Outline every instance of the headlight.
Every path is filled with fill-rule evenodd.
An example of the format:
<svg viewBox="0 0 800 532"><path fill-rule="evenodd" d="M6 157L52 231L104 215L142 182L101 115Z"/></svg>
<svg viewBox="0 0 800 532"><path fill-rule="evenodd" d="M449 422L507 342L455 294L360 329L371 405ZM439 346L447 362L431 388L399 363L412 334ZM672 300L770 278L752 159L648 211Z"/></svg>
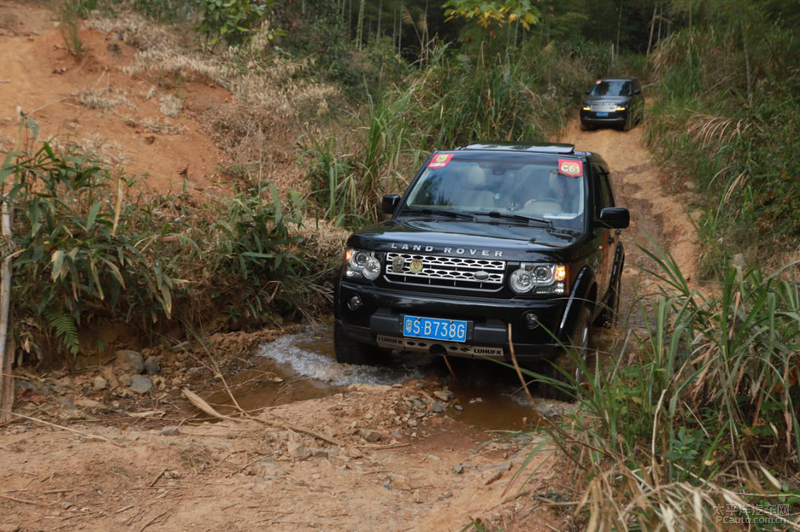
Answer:
<svg viewBox="0 0 800 532"><path fill-rule="evenodd" d="M375 257L374 252L346 248L345 253L346 270L345 274L347 278L356 279L364 278L371 281L376 279L380 275L381 267L380 261Z"/></svg>
<svg viewBox="0 0 800 532"><path fill-rule="evenodd" d="M520 268L512 272L509 281L510 286L515 293L522 294L530 293L539 294L564 294L566 291L567 274L565 265L555 264L547 264L523 263Z"/></svg>
<svg viewBox="0 0 800 532"><path fill-rule="evenodd" d="M583 105L583 110L586 111L591 111L591 109L590 105L586 104Z"/></svg>
<svg viewBox="0 0 800 532"><path fill-rule="evenodd" d="M625 106L616 106L616 111L626 111L627 109L627 107Z"/></svg>

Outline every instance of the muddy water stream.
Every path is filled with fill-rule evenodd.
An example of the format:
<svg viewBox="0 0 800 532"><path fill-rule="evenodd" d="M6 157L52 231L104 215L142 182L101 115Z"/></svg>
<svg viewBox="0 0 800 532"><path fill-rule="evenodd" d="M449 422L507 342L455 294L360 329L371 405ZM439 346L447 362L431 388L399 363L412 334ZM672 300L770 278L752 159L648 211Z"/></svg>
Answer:
<svg viewBox="0 0 800 532"><path fill-rule="evenodd" d="M375 366L356 366L336 363L333 350L332 331L329 327L307 327L299 333L285 335L259 347L254 360L254 369L244 371L228 382L240 407L245 410L256 410L264 407L318 398L342 392L351 384L379 384L392 385L412 379L433 380L449 387L455 394L463 410L450 409L448 413L456 420L483 430L521 429L524 425L524 418L531 419L531 411L514 371L495 363L478 360L450 359L458 380L454 382L440 356L403 353L393 354L387 364ZM224 407L231 404L226 391L221 390L209 397L209 401L227 411Z"/></svg>

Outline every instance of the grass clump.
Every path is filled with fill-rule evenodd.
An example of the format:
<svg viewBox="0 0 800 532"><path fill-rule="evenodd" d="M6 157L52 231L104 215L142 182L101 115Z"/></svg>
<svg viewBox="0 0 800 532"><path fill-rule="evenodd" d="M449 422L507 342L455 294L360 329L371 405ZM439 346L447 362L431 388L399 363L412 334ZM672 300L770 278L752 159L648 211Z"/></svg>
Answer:
<svg viewBox="0 0 800 532"><path fill-rule="evenodd" d="M697 228L706 248L700 262L702 274L725 276L726 253L743 252L751 262L762 256L775 256L774 251L793 252L800 243L800 223L796 214L800 206L800 187L792 177L800 172L796 154L800 148L800 108L796 96L800 88L800 76L789 65L798 62L798 44L794 29L766 20L758 9L749 11L753 23L679 31L661 42L652 59L658 97L648 105L647 139L660 161L679 184L691 178L704 212ZM784 254L775 258L775 267L790 259Z"/></svg>
<svg viewBox="0 0 800 532"><path fill-rule="evenodd" d="M676 530L724 530L730 522L719 518L747 518L766 529L786 529L800 503L800 485L796 478L800 437L800 294L796 280L789 275L795 263L768 277L757 268L729 267L712 297L691 289L670 254L658 250L650 254L663 292L656 303L654 315L646 317L648 333L642 338L628 337L617 353L601 354L603 363L583 370L592 377L580 385L565 374L565 384L549 381L576 397L578 409L565 423L547 430L559 448L579 467L586 489L577 507L576 518L591 530L654 530L660 527Z"/></svg>

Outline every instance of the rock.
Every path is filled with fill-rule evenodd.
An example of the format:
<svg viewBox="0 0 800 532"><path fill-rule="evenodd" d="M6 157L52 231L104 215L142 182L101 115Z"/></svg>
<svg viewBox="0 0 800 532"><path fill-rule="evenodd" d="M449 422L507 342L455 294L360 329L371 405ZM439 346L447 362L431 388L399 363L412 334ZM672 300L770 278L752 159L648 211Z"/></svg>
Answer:
<svg viewBox="0 0 800 532"><path fill-rule="evenodd" d="M284 475L285 471L273 461L268 458L264 458L255 463L258 469L258 474L265 479L275 479Z"/></svg>
<svg viewBox="0 0 800 532"><path fill-rule="evenodd" d="M297 442L297 443L292 442L288 444L287 449L289 456L296 460L303 460L311 456L311 451L305 444Z"/></svg>
<svg viewBox="0 0 800 532"><path fill-rule="evenodd" d="M20 526L15 524L2 524L4 525L0 525L0 532L20 532L21 530Z"/></svg>
<svg viewBox="0 0 800 532"><path fill-rule="evenodd" d="M454 408L456 411L461 412L463 411L463 407L460 405L455 405Z"/></svg>
<svg viewBox="0 0 800 532"><path fill-rule="evenodd" d="M179 426L169 426L164 428L157 432L157 436L176 436L180 434Z"/></svg>
<svg viewBox="0 0 800 532"><path fill-rule="evenodd" d="M441 401L448 402L454 397L454 394L448 389L438 391L434 391L433 394L436 398L440 399Z"/></svg>
<svg viewBox="0 0 800 532"><path fill-rule="evenodd" d="M464 471L464 465L459 463L453 467L453 470L455 474L462 474Z"/></svg>
<svg viewBox="0 0 800 532"><path fill-rule="evenodd" d="M158 375L161 371L160 363L157 357L153 356L149 356L144 363L144 368L145 372L149 375Z"/></svg>
<svg viewBox="0 0 800 532"><path fill-rule="evenodd" d="M402 475L396 474L389 474L389 487L393 487L400 490L407 490L412 489L408 478Z"/></svg>
<svg viewBox="0 0 800 532"><path fill-rule="evenodd" d="M134 375L131 379L131 383L129 387L131 391L140 394L145 394L150 392L153 388L153 383L149 378L142 375Z"/></svg>
<svg viewBox="0 0 800 532"><path fill-rule="evenodd" d="M446 408L444 404L438 401L434 401L431 405L431 408L434 413L441 413L445 412Z"/></svg>
<svg viewBox="0 0 800 532"><path fill-rule="evenodd" d="M101 376L97 376L93 381L93 387L94 391L101 391L106 390L108 386L108 382L105 378Z"/></svg>
<svg viewBox="0 0 800 532"><path fill-rule="evenodd" d="M741 269L745 268L746 264L745 259L743 254L739 253L738 253L733 256L732 262L733 266Z"/></svg>
<svg viewBox="0 0 800 532"><path fill-rule="evenodd" d="M382 439L382 434L375 430L365 428L359 429L359 434L365 441L369 443L373 443L378 441Z"/></svg>
<svg viewBox="0 0 800 532"><path fill-rule="evenodd" d="M86 398L80 398L75 401L75 405L85 408L105 409L105 405L98 401Z"/></svg>
<svg viewBox="0 0 800 532"><path fill-rule="evenodd" d="M313 457L325 458L329 458L330 454L328 449L313 447L309 448L310 456Z"/></svg>
<svg viewBox="0 0 800 532"><path fill-rule="evenodd" d="M481 403L483 402L483 399L480 397L476 397L472 399L471 398L469 402L470 404Z"/></svg>
<svg viewBox="0 0 800 532"><path fill-rule="evenodd" d="M348 447L346 453L348 457L355 459L361 458L363 455L360 451L360 450L354 447Z"/></svg>
<svg viewBox="0 0 800 532"><path fill-rule="evenodd" d="M132 383L133 376L129 374L124 374L120 376L119 381L122 385L126 386L130 386Z"/></svg>
<svg viewBox="0 0 800 532"><path fill-rule="evenodd" d="M423 501L419 490L415 490L413 493L413 501L418 504L422 503Z"/></svg>
<svg viewBox="0 0 800 532"><path fill-rule="evenodd" d="M115 369L118 373L142 374L145 369L145 361L140 352L129 350L121 350L116 352Z"/></svg>
<svg viewBox="0 0 800 532"><path fill-rule="evenodd" d="M68 399L63 398L58 400L60 404L68 409L72 410L76 410L77 406L73 402Z"/></svg>

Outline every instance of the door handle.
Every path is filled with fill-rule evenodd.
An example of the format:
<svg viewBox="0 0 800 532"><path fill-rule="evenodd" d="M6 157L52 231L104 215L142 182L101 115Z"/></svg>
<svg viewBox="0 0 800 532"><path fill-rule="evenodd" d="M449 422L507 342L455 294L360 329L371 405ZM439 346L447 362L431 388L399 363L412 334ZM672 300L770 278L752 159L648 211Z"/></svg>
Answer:
<svg viewBox="0 0 800 532"><path fill-rule="evenodd" d="M609 235L608 238L608 244L610 245L614 243L614 239L613 237Z"/></svg>

